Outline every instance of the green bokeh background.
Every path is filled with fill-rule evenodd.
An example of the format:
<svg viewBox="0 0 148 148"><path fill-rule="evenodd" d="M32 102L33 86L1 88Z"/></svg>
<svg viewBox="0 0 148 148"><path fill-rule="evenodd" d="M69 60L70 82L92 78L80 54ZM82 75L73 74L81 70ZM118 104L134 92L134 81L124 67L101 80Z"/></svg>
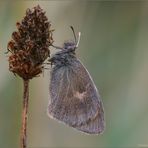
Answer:
<svg viewBox="0 0 148 148"><path fill-rule="evenodd" d="M56 148L70 148L91 147L100 148L141 147L148 147L148 61L148 1L84 1L70 1L66 0L52 1L32 1L28 0L14 1L8 1L1 0L0 3L0 148L19 148L19 137L21 125L21 116L22 102L23 86L22 81L19 77L15 77L8 69L8 57L5 53L8 41L11 39L12 32L16 30L15 23L21 20L24 15L27 8L31 8L39 4L45 11L55 30L54 35L55 44L60 46L66 40L73 39L72 33L69 26L73 25L76 32L81 31L82 35L81 40L77 54L79 58L87 68L92 76L100 92L104 104L106 119L106 129L103 135L95 136L86 135L58 122L48 118L46 113L49 97L49 70L45 70L44 74L37 78L31 79L30 88L29 117L28 122L28 147L33 148L55 147ZM51 52L54 53L53 49Z"/></svg>

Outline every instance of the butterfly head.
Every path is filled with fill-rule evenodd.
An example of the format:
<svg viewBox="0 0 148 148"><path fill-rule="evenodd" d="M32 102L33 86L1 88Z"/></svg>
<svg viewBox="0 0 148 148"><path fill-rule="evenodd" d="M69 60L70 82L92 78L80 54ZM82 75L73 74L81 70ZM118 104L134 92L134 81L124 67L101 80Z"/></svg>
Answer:
<svg viewBox="0 0 148 148"><path fill-rule="evenodd" d="M63 46L63 50L64 50L67 51L65 50L70 51L75 51L76 47L76 43L72 41L66 41L68 42L64 42Z"/></svg>
<svg viewBox="0 0 148 148"><path fill-rule="evenodd" d="M77 38L73 27L71 26L72 31L74 36L74 41L68 41L64 42L63 47L60 47L52 45L54 48L61 50L61 52L65 52L63 53L68 52L74 52L78 47L80 40L81 32L78 33L78 37Z"/></svg>
<svg viewBox="0 0 148 148"><path fill-rule="evenodd" d="M74 41L69 41L64 43L63 50L72 51L72 52L75 51L76 48L78 48L79 40L80 42L80 37L81 33L79 31L78 37L79 38L77 38L73 27L71 26L72 31L74 36Z"/></svg>
<svg viewBox="0 0 148 148"><path fill-rule="evenodd" d="M71 62L74 57L75 59L75 51L78 47L79 41L80 41L80 37L81 33L79 31L78 38L77 40L73 27L71 25L71 28L73 32L74 37L74 41L70 41L64 42L63 47L59 47L52 45L54 48L62 50L58 52L52 57L51 57L49 61L51 61L51 62L56 64L61 65L61 63L63 63L62 65L65 64L63 65L67 64L66 65L70 63Z"/></svg>

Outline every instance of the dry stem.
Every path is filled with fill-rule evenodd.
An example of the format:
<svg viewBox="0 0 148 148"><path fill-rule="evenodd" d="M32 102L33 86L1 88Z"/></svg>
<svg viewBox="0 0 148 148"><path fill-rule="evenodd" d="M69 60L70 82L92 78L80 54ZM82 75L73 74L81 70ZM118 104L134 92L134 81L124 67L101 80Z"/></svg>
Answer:
<svg viewBox="0 0 148 148"><path fill-rule="evenodd" d="M21 142L21 148L27 148L27 125L28 111L28 107L29 93L29 80L23 80L24 84L24 89L23 104L22 119L22 124L21 135L21 139L20 144Z"/></svg>

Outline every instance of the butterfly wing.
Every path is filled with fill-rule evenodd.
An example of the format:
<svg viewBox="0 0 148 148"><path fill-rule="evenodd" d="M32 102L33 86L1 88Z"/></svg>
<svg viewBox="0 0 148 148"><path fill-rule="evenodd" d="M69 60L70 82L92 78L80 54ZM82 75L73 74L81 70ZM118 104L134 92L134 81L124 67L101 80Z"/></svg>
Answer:
<svg viewBox="0 0 148 148"><path fill-rule="evenodd" d="M92 134L97 134L103 132L104 128L104 112L102 102L100 99L100 97L95 85L91 77L88 72L79 60L74 60L76 61L71 64L73 65L65 66L60 66L62 67L55 66L51 72L50 91L50 100L48 108L48 112L49 116L54 118L69 125L70 126L75 128L81 131Z"/></svg>

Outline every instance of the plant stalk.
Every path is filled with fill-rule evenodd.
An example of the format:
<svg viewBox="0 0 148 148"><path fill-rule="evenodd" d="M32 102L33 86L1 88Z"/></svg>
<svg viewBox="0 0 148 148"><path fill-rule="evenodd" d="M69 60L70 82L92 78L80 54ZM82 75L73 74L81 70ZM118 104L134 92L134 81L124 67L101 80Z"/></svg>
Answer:
<svg viewBox="0 0 148 148"><path fill-rule="evenodd" d="M20 140L21 148L27 148L27 126L28 112L28 108L29 94L29 80L23 80L24 85L24 89L23 102L22 118L22 122L21 133L21 139Z"/></svg>

